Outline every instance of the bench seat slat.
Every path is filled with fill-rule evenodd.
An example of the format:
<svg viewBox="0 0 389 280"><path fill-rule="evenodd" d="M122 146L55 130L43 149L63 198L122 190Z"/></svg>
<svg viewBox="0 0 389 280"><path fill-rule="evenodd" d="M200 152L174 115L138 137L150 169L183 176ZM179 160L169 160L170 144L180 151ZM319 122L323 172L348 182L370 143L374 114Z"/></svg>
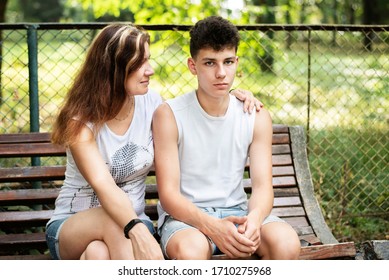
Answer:
<svg viewBox="0 0 389 280"><path fill-rule="evenodd" d="M301 248L299 259L302 260L311 260L334 259L341 258L345 259L354 257L356 253L355 247L353 242L345 242L343 243L329 244L321 245L305 246ZM214 260L226 260L229 258L225 255L212 256ZM239 259L242 260L255 260L259 258L253 255L251 257Z"/></svg>
<svg viewBox="0 0 389 280"><path fill-rule="evenodd" d="M313 231L312 227L308 227L310 228L312 232L309 234L305 232L300 232L301 235L299 235L300 240L303 240L307 242L311 245L321 245L322 243L318 237L313 233Z"/></svg>
<svg viewBox="0 0 389 280"><path fill-rule="evenodd" d="M287 222L293 227L310 226L310 225L306 217L305 216L301 216L299 217L284 217L283 220Z"/></svg>
<svg viewBox="0 0 389 280"><path fill-rule="evenodd" d="M316 260L327 259L345 258L347 257L352 258L356 256L356 251L354 242L345 242L343 243L318 245L302 247L299 259L301 260L318 259Z"/></svg>

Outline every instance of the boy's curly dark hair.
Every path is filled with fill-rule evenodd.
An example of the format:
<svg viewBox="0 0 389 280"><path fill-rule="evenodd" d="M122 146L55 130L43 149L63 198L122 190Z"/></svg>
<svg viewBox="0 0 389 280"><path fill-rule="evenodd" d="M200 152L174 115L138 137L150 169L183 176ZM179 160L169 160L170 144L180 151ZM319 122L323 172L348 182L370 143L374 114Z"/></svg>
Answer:
<svg viewBox="0 0 389 280"><path fill-rule="evenodd" d="M191 28L190 33L190 53L194 59L200 50L206 48L210 48L216 51L220 51L226 48L235 48L235 51L237 51L240 39L239 33L237 28L232 23L225 19L219 16L211 16L199 21Z"/></svg>

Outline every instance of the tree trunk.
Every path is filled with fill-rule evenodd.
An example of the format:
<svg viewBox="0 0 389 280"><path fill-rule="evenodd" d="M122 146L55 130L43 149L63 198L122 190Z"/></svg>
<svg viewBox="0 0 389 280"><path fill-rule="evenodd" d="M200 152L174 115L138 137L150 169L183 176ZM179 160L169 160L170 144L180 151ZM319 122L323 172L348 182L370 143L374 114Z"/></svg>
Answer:
<svg viewBox="0 0 389 280"><path fill-rule="evenodd" d="M376 23L378 20L378 13L376 9L378 6L377 0L363 0L363 23L366 25L370 25ZM372 45L374 37L374 33L372 32L366 32L364 35L364 46L366 50L371 51L372 49Z"/></svg>
<svg viewBox="0 0 389 280"><path fill-rule="evenodd" d="M8 0L0 0L0 22L5 22L5 16L6 8ZM2 73L3 51L3 33L1 29L0 31L0 73ZM0 106L2 105L3 101L3 91L2 78L0 74Z"/></svg>

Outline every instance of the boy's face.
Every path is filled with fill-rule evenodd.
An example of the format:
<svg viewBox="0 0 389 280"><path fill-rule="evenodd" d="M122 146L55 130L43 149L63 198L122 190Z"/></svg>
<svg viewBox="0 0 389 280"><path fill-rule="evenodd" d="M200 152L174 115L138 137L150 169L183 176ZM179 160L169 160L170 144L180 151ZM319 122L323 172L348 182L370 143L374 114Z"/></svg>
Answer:
<svg viewBox="0 0 389 280"><path fill-rule="evenodd" d="M197 75L198 83L198 90L214 97L220 96L224 96L229 92L234 80L238 63L238 58L236 54L235 48L227 48L221 51L216 51L210 48L200 50L195 58L188 58L188 67L192 74Z"/></svg>

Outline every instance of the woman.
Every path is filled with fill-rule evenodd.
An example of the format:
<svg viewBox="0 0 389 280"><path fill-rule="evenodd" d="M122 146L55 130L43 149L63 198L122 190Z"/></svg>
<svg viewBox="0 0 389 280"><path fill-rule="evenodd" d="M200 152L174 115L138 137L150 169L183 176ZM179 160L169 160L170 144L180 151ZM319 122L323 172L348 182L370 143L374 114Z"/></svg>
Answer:
<svg viewBox="0 0 389 280"><path fill-rule="evenodd" d="M154 226L145 212L145 178L153 164L154 156L151 123L153 112L162 101L158 94L148 88L150 78L154 73L150 63L150 36L140 28L124 24L113 24L104 28L91 44L84 63L71 88L53 128L52 142L67 146L67 163L64 183L56 202L53 216L47 224L46 237L51 254L54 259L164 259L160 247L154 237ZM252 109L254 103L259 111L261 103L248 97L244 107ZM242 100L251 95L245 92L241 96Z"/></svg>

